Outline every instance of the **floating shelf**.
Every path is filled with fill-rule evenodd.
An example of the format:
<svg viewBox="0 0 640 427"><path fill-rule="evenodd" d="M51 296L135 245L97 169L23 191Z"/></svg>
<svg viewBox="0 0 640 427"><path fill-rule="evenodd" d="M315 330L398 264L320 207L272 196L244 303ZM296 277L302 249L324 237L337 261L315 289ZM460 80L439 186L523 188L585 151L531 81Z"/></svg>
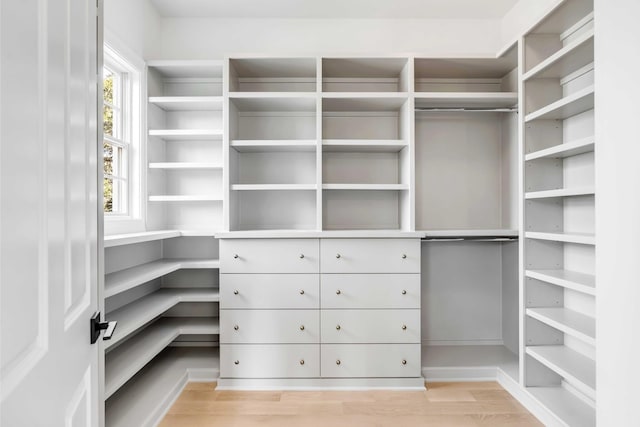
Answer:
<svg viewBox="0 0 640 427"><path fill-rule="evenodd" d="M123 270L118 271L105 275L104 294L104 298L108 298L122 292L147 282L183 268L219 268L219 260L167 259L150 262Z"/></svg>
<svg viewBox="0 0 640 427"><path fill-rule="evenodd" d="M223 200L221 196L195 195L155 195L153 196L149 196L149 201L152 202L200 202L221 201Z"/></svg>
<svg viewBox="0 0 640 427"><path fill-rule="evenodd" d="M595 367L595 361L563 345L543 345L541 346L526 346L526 353L538 361L564 378L570 380L573 385L592 399L595 399L596 372Z"/></svg>
<svg viewBox="0 0 640 427"><path fill-rule="evenodd" d="M149 130L149 136L159 137L165 140L221 140L224 133L220 130L196 129L156 129L154 130Z"/></svg>
<svg viewBox="0 0 640 427"><path fill-rule="evenodd" d="M180 231L174 230L164 230L162 231L153 231L106 236L104 238L104 248L106 248L132 244L179 237L182 235Z"/></svg>
<svg viewBox="0 0 640 427"><path fill-rule="evenodd" d="M562 387L527 387L526 390L544 406L559 418L568 426L595 427L596 423L595 409L566 389Z"/></svg>
<svg viewBox="0 0 640 427"><path fill-rule="evenodd" d="M106 319L118 320L118 325L111 340L105 341L105 348L107 349L113 346L147 323L179 303L186 302L215 302L219 301L219 293L218 289L205 288L189 289L180 288L182 289L161 289L128 304L118 309L106 314Z"/></svg>
<svg viewBox="0 0 640 427"><path fill-rule="evenodd" d="M131 380L106 401L106 427L150 426L159 424L166 410L177 397L188 380L203 381L215 381L219 375L219 354L217 348L193 348L168 348L163 351L144 368Z"/></svg>
<svg viewBox="0 0 640 427"><path fill-rule="evenodd" d="M595 276L592 275L565 270L526 270L525 273L526 277L542 281L591 295L595 296L596 292L595 283Z"/></svg>
<svg viewBox="0 0 640 427"><path fill-rule="evenodd" d="M595 143L594 137L587 138L562 144L528 154L525 156L525 160L528 161L544 158L565 158L594 151Z"/></svg>
<svg viewBox="0 0 640 427"><path fill-rule="evenodd" d="M295 151L315 151L317 147L317 140L232 140L230 146L239 152L277 152L284 151L288 152Z"/></svg>
<svg viewBox="0 0 640 427"><path fill-rule="evenodd" d="M525 81L536 78L555 78L560 79L590 64L594 61L594 30L589 30L565 46L523 75L523 80Z"/></svg>
<svg viewBox="0 0 640 427"><path fill-rule="evenodd" d="M327 139L322 141L322 147L324 152L398 152L409 146L404 140L370 140L344 139Z"/></svg>
<svg viewBox="0 0 640 427"><path fill-rule="evenodd" d="M594 108L594 86L592 85L553 103L525 116L525 122L529 122L535 120L563 120Z"/></svg>
<svg viewBox="0 0 640 427"><path fill-rule="evenodd" d="M232 184L231 189L235 191L271 191L275 190L282 191L280 190L287 191L310 190L317 190L317 185L313 184Z"/></svg>
<svg viewBox="0 0 640 427"><path fill-rule="evenodd" d="M322 187L323 190L385 190L408 190L410 185L404 184L323 184Z"/></svg>
<svg viewBox="0 0 640 427"><path fill-rule="evenodd" d="M546 324L567 334L575 337L591 345L596 345L595 339L596 327L594 318L565 308L527 308L526 313L528 316Z"/></svg>
<svg viewBox="0 0 640 427"><path fill-rule="evenodd" d="M595 235L591 234L565 233L532 232L526 232L524 237L531 239L554 241L559 242L580 244L591 245L595 245Z"/></svg>
<svg viewBox="0 0 640 427"><path fill-rule="evenodd" d="M187 334L208 335L219 334L219 322L217 318L204 317L190 318L181 318L162 318L146 328L144 334L139 334L107 353L105 364L105 397L108 398L120 388L150 361L179 336Z"/></svg>
<svg viewBox="0 0 640 427"><path fill-rule="evenodd" d="M585 187L583 188L563 189L529 192L525 193L525 199L536 199L557 198L562 197L585 196L590 196L595 195L595 187Z"/></svg>
<svg viewBox="0 0 640 427"><path fill-rule="evenodd" d="M518 92L419 92L415 94L415 100L416 108L510 108L518 105Z"/></svg>
<svg viewBox="0 0 640 427"><path fill-rule="evenodd" d="M194 162L154 162L149 164L149 169L161 169L196 170L218 170L223 169L222 165L218 163Z"/></svg>
<svg viewBox="0 0 640 427"><path fill-rule="evenodd" d="M223 108L223 97L219 96L157 96L148 98L149 103L153 104L166 111L221 111Z"/></svg>
<svg viewBox="0 0 640 427"><path fill-rule="evenodd" d="M223 69L223 60L150 60L146 62L148 67L156 70L166 78L209 78L222 77Z"/></svg>

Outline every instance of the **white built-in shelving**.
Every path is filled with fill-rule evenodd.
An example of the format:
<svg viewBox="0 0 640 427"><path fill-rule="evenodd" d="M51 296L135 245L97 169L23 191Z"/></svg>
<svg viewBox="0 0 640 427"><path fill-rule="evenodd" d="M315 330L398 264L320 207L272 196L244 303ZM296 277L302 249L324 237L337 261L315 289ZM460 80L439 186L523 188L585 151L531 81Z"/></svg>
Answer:
<svg viewBox="0 0 640 427"><path fill-rule="evenodd" d="M556 145L551 147L528 153L525 157L525 161L530 161L547 158L552 159L558 159L570 157L594 151L595 143L593 136Z"/></svg>
<svg viewBox="0 0 640 427"><path fill-rule="evenodd" d="M590 397L595 398L595 361L565 346L559 345L541 345L539 346L528 346L526 351L528 355L532 357L566 379L573 381L575 387L578 388Z"/></svg>
<svg viewBox="0 0 640 427"><path fill-rule="evenodd" d="M590 295L595 296L595 276L591 274L587 274L568 270L525 270L525 276L537 280Z"/></svg>
<svg viewBox="0 0 640 427"><path fill-rule="evenodd" d="M563 307L547 308L530 308L526 309L526 315L542 322L572 336L576 337L589 344L595 345L595 320L594 318Z"/></svg>
<svg viewBox="0 0 640 427"><path fill-rule="evenodd" d="M221 111L223 104L223 96L153 96L149 98L149 103L157 106L163 110L168 111L191 111L195 110L200 111Z"/></svg>
<svg viewBox="0 0 640 427"><path fill-rule="evenodd" d="M580 188L557 189L553 190L549 190L530 192L525 193L525 199L543 199L564 197L583 196L595 195L595 187L578 187Z"/></svg>
<svg viewBox="0 0 640 427"><path fill-rule="evenodd" d="M536 120L562 120L570 118L579 114L594 109L595 90L593 85L592 85L566 96L557 101L543 107L526 115L525 122L530 122Z"/></svg>
<svg viewBox="0 0 640 427"><path fill-rule="evenodd" d="M528 239L533 239L577 244L586 245L595 245L595 235L584 233L565 233L543 232L526 232L524 236Z"/></svg>

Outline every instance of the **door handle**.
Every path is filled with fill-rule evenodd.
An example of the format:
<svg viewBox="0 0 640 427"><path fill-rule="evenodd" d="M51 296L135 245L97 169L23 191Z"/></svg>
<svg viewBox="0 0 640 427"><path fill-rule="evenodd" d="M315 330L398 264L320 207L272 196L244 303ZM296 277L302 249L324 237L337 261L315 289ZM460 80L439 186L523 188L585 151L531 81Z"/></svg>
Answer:
<svg viewBox="0 0 640 427"><path fill-rule="evenodd" d="M98 339L100 335L101 331L106 330L103 336L103 340L110 340L112 337L114 332L117 325L117 321L101 322L101 316L100 312L96 312L90 319L90 341L93 345Z"/></svg>

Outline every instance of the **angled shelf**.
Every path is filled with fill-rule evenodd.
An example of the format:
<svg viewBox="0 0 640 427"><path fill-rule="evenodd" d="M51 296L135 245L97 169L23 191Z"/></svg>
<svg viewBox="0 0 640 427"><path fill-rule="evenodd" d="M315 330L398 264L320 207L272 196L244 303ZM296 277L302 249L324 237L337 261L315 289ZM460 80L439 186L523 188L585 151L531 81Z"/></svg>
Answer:
<svg viewBox="0 0 640 427"><path fill-rule="evenodd" d="M118 325L111 340L105 342L105 348L107 349L113 346L152 320L179 303L186 302L215 302L219 301L219 294L218 289L196 288L198 289L161 289L148 295L143 297L107 314L106 318L118 321Z"/></svg>
<svg viewBox="0 0 640 427"><path fill-rule="evenodd" d="M594 61L594 30L592 29L580 35L580 36L534 67L523 75L523 80L527 81L531 79L554 78L562 78L590 64Z"/></svg>
<svg viewBox="0 0 640 427"><path fill-rule="evenodd" d="M161 231L152 231L106 236L104 238L104 248L114 247L132 244L179 237L181 236L181 232L177 230L163 230Z"/></svg>
<svg viewBox="0 0 640 427"><path fill-rule="evenodd" d="M596 292L595 283L595 276L587 274L566 270L525 270L525 276L534 279L542 281L590 295L595 296Z"/></svg>
<svg viewBox="0 0 640 427"><path fill-rule="evenodd" d="M526 308L526 315L563 332L567 334L575 337L591 345L596 345L595 334L595 318L561 307L555 308Z"/></svg>
<svg viewBox="0 0 640 427"><path fill-rule="evenodd" d="M223 169L222 165L218 163L196 162L153 162L149 164L149 169L155 169L178 170L218 170Z"/></svg>
<svg viewBox="0 0 640 427"><path fill-rule="evenodd" d="M539 346L526 346L526 353L562 377L570 380L581 391L593 399L595 398L596 373L595 366L595 361L563 345L552 345L546 346L543 345Z"/></svg>
<svg viewBox="0 0 640 427"><path fill-rule="evenodd" d="M538 232L525 232L525 238L532 239L571 243L589 245L595 245L595 235L591 234L577 233L560 233Z"/></svg>
<svg viewBox="0 0 640 427"><path fill-rule="evenodd" d="M153 96L148 99L149 103L157 106L166 111L221 111L223 108L223 97L219 96Z"/></svg>
<svg viewBox="0 0 640 427"><path fill-rule="evenodd" d="M221 130L211 129L149 129L149 136L158 137L165 140L218 140L222 140L223 133Z"/></svg>
<svg viewBox="0 0 640 427"><path fill-rule="evenodd" d="M456 109L460 108L481 109L490 109L511 108L518 105L518 92L420 92L415 94L415 100L416 108L439 109Z"/></svg>
<svg viewBox="0 0 640 427"><path fill-rule="evenodd" d="M594 86L591 85L557 101L525 116L525 122L537 120L563 120L594 108Z"/></svg>
<svg viewBox="0 0 640 427"><path fill-rule="evenodd" d="M202 381L215 381L219 375L219 354L217 348L167 348L156 357L130 381L122 387L106 401L106 427L115 427L148 426L159 424L167 408L178 396L183 387L189 380Z"/></svg>
<svg viewBox="0 0 640 427"><path fill-rule="evenodd" d="M527 387L526 390L537 400L554 414L568 426L595 427L596 421L595 408L585 402L563 387Z"/></svg>
<svg viewBox="0 0 640 427"><path fill-rule="evenodd" d="M187 334L210 335L219 334L219 323L217 318L204 317L178 318L167 317L157 321L147 328L144 334L139 334L107 353L105 364L105 397L108 398L112 395L150 361L179 336Z"/></svg>
<svg viewBox="0 0 640 427"><path fill-rule="evenodd" d="M152 202L202 202L221 201L223 200L221 196L199 195L153 195L149 197L149 201Z"/></svg>
<svg viewBox="0 0 640 427"><path fill-rule="evenodd" d="M315 151L317 147L317 141L312 139L308 140L234 140L230 142L230 146L239 152L279 152L284 151L288 152L295 151Z"/></svg>
<svg viewBox="0 0 640 427"><path fill-rule="evenodd" d="M530 161L545 158L565 158L594 151L595 143L594 137L590 137L561 144L545 149L530 153L525 156L525 161Z"/></svg>
<svg viewBox="0 0 640 427"><path fill-rule="evenodd" d="M356 139L326 139L322 141L322 148L324 152L390 152L392 153L400 151L409 146L406 141L400 139L396 140L384 140L364 139L360 140Z"/></svg>
<svg viewBox="0 0 640 427"><path fill-rule="evenodd" d="M234 191L270 191L275 190L284 191L317 190L317 186L314 184L233 184L230 188Z"/></svg>
<svg viewBox="0 0 640 427"><path fill-rule="evenodd" d="M535 199L558 198L564 197L585 196L591 196L595 195L595 187L584 187L582 188L575 188L561 189L540 191L528 192L525 193L525 199Z"/></svg>

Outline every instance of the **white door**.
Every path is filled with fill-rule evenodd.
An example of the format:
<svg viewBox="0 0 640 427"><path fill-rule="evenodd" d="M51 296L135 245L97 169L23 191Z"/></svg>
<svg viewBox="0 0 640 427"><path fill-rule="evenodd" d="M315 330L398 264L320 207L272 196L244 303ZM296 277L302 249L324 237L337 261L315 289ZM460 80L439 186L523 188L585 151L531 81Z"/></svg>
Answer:
<svg viewBox="0 0 640 427"><path fill-rule="evenodd" d="M0 187L0 427L68 427L97 426L99 422L98 345L90 345L89 320L98 307L98 213L97 90L97 0L1 0L0 5Z"/></svg>

